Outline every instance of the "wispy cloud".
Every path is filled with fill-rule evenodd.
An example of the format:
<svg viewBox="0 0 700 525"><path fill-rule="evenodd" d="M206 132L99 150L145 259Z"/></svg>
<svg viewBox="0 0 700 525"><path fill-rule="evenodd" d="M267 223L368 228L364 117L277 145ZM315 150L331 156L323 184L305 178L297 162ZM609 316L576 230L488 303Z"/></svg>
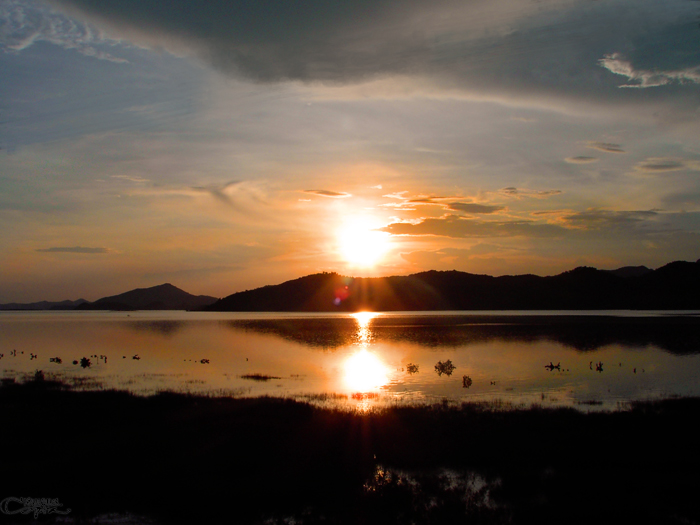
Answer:
<svg viewBox="0 0 700 525"><path fill-rule="evenodd" d="M343 192L338 192L326 190L303 190L304 194L305 193L316 195L329 198L347 198L352 196L351 194Z"/></svg>
<svg viewBox="0 0 700 525"><path fill-rule="evenodd" d="M21 2L14 0L0 2L0 48L13 52L18 52L28 48L37 42L47 42L68 49L74 50L84 55L116 63L128 63L126 59L114 56L105 50L106 46L113 47L118 41L109 38L100 31L89 25L75 20L50 8L44 4L29 0Z"/></svg>
<svg viewBox="0 0 700 525"><path fill-rule="evenodd" d="M659 157L649 158L636 165L634 169L639 172L658 173L676 171L687 169L700 169L700 163L686 162L679 159Z"/></svg>
<svg viewBox="0 0 700 525"><path fill-rule="evenodd" d="M487 205L475 203L461 202L453 202L446 205L446 208L453 211L461 211L466 213L479 214L491 214L505 209L505 207L496 205Z"/></svg>
<svg viewBox="0 0 700 525"><path fill-rule="evenodd" d="M40 249L36 249L37 252L54 253L69 253L92 254L101 254L108 253L112 251L107 248L101 247L83 247L78 246L74 247L53 247Z"/></svg>
<svg viewBox="0 0 700 525"><path fill-rule="evenodd" d="M646 88L657 87L673 83L700 83L700 66L678 70L671 71L635 69L631 62L627 60L619 53L613 53L599 60L600 65L615 74L627 77L629 81L638 82L635 84L625 84L618 87L623 88Z"/></svg>
<svg viewBox="0 0 700 525"><path fill-rule="evenodd" d="M559 195L563 193L561 190L534 190L512 187L506 187L498 190L498 193L509 197L518 198L547 198L553 196Z"/></svg>
<svg viewBox="0 0 700 525"><path fill-rule="evenodd" d="M595 230L617 228L633 225L637 225L651 219L655 218L659 215L657 211L653 210L619 211L591 208L581 212L577 212L559 217L557 221L567 227L591 230Z"/></svg>
<svg viewBox="0 0 700 525"><path fill-rule="evenodd" d="M588 164L597 162L599 160L597 157L585 156L577 156L565 158L565 162L572 164Z"/></svg>
<svg viewBox="0 0 700 525"><path fill-rule="evenodd" d="M587 143L587 147L601 151L611 153L626 153L620 144L611 143L603 142L591 141Z"/></svg>
<svg viewBox="0 0 700 525"><path fill-rule="evenodd" d="M127 181L138 183L142 183L151 182L150 179L148 179L136 176L128 175L112 175L111 178Z"/></svg>

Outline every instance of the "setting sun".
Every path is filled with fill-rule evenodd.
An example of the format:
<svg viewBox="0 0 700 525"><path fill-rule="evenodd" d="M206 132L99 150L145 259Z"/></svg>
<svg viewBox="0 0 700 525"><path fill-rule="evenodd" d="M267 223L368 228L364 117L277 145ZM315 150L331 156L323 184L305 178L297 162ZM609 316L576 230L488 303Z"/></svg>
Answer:
<svg viewBox="0 0 700 525"><path fill-rule="evenodd" d="M339 229L337 233L337 240L340 252L345 260L351 264L364 267L371 266L379 262L389 248L389 234L376 230L379 226L367 218L361 217L346 221Z"/></svg>

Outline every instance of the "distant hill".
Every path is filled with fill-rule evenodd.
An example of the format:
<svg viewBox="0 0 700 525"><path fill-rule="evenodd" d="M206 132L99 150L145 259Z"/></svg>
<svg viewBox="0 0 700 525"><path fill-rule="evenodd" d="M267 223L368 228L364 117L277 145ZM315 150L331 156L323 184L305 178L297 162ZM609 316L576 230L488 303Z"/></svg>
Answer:
<svg viewBox="0 0 700 525"><path fill-rule="evenodd" d="M615 275L621 277L637 277L645 275L654 271L644 266L628 266L613 270L606 270L607 272Z"/></svg>
<svg viewBox="0 0 700 525"><path fill-rule="evenodd" d="M92 303L86 302L75 308L79 310L195 310L210 305L215 302L217 298L203 295L197 296L188 293L170 284L166 283L161 285L148 288L135 289L121 294L102 298Z"/></svg>
<svg viewBox="0 0 700 525"><path fill-rule="evenodd" d="M81 304L89 302L84 299L79 299L74 301L68 300L57 302L43 301L31 303L14 303L0 304L0 310L72 310Z"/></svg>
<svg viewBox="0 0 700 525"><path fill-rule="evenodd" d="M217 301L204 309L211 311L300 311L313 312L370 310L375 311L482 310L570 310L593 309L700 309L700 262L673 262L655 270L639 267L609 271L586 267L581 267L553 276L544 277L525 275L495 277L455 271L431 271L405 276L366 278L345 277L335 273L314 274L280 284L237 293Z"/></svg>

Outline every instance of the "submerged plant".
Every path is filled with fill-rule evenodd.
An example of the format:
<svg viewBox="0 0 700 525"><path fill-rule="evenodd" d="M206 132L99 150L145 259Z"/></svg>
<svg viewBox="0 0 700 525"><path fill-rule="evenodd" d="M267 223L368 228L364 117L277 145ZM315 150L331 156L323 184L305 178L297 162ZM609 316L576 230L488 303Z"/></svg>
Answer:
<svg viewBox="0 0 700 525"><path fill-rule="evenodd" d="M469 376L465 375L464 375L462 379L462 384L463 388L468 388L472 385L473 381L472 380Z"/></svg>
<svg viewBox="0 0 700 525"><path fill-rule="evenodd" d="M412 363L408 363L406 369L409 374L413 374L418 373L419 369L419 365Z"/></svg>

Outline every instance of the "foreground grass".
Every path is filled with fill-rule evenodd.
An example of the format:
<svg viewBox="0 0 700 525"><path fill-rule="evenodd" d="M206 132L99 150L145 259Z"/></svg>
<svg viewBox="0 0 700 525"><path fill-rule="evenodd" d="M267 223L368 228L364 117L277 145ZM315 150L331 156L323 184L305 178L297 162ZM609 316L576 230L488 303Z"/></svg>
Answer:
<svg viewBox="0 0 700 525"><path fill-rule="evenodd" d="M298 523L699 523L700 514L695 481L700 463L695 427L700 411L700 399L682 399L636 404L629 411L587 414L570 409L491 410L488 405L397 407L364 415L315 407L303 402L275 398L235 399L165 393L145 398L118 391L76 392L46 380L0 387L2 474L0 481L0 500L9 496L58 498L74 519L85 519L108 512L131 512L165 522L198 523L280 523L293 520ZM12 517L17 523L33 518Z"/></svg>

